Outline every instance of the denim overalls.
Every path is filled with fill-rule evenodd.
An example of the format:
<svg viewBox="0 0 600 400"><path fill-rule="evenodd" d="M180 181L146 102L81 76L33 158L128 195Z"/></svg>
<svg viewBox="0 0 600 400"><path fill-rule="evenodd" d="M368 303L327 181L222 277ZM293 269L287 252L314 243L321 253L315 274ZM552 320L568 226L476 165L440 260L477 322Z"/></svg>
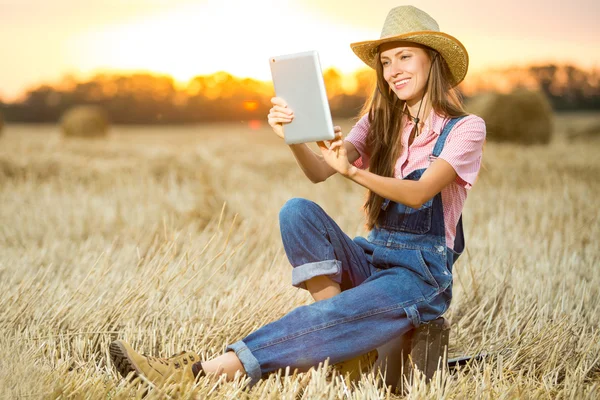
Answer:
<svg viewBox="0 0 600 400"><path fill-rule="evenodd" d="M380 346L421 324L435 319L446 311L451 301L452 265L465 247L461 218L458 222L454 249L447 248L441 192L417 210L389 200L384 201L377 226L365 237L349 238L319 205L308 200L296 198L288 201L280 210L280 226L284 248L292 266L292 285L305 289L304 281L316 276L325 275L339 284L343 292L331 298L296 308L280 319L266 325L239 341L227 347L225 351L235 351L253 385L262 377L287 366L303 372L328 358L332 364L356 357ZM430 156L430 162L441 154L447 137L454 124L463 117L450 120L443 129ZM418 180L426 169L413 171L403 179Z"/></svg>

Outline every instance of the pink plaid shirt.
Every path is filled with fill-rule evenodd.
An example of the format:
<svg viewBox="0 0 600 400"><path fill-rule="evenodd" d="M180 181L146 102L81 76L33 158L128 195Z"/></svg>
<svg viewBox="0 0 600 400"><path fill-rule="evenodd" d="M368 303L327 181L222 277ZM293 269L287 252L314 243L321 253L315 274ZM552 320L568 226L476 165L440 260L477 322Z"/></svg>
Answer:
<svg viewBox="0 0 600 400"><path fill-rule="evenodd" d="M467 191L475 182L481 163L483 145L486 137L486 128L483 119L474 115L469 115L458 122L449 134L442 152L439 157L448 162L454 169L458 175L455 181L441 190L447 246L453 248L457 224L467 196ZM427 168L430 164L429 157L447 119L432 111L420 135L415 138L412 144L408 146L409 136L414 124L405 117L401 140L402 144L402 151L396 163L394 176L399 179L403 179L413 171L419 169ZM366 113L353 127L345 139L354 145L360 156L353 164L358 168L367 169L369 165L369 150L366 145L369 123Z"/></svg>

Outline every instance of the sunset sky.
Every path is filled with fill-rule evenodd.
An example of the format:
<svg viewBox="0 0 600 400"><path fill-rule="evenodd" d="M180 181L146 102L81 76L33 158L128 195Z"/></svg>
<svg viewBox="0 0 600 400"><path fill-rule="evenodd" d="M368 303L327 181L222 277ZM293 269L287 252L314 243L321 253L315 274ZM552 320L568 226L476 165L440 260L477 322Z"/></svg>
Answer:
<svg viewBox="0 0 600 400"><path fill-rule="evenodd" d="M120 0L85 1L75 0L0 0L0 25L2 32L0 43L0 99L13 100L26 88L44 82L53 83L67 73L83 78L97 71L148 71L170 74L183 83L194 76L224 70L236 75L270 80L268 60L270 56L314 49L319 52L323 69L332 65L346 73L363 66L348 47L353 42L379 38L381 27L390 8L404 4L412 4L426 11L438 21L441 30L460 39L470 53L470 72L488 68L544 62L572 63L585 68L600 68L600 2L596 0L581 0L553 3L540 0L506 0L499 2L476 0L424 0L405 3L387 0L360 1L350 0Z"/></svg>

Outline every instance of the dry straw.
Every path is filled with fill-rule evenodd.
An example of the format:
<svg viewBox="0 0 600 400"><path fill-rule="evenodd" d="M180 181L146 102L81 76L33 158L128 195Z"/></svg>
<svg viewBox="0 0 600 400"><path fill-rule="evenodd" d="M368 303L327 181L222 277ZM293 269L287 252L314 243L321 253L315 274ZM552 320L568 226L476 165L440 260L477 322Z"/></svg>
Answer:
<svg viewBox="0 0 600 400"><path fill-rule="evenodd" d="M65 112L61 118L60 123L64 135L68 137L72 137L93 138L106 136L109 128L109 124L107 116L103 109L97 106L85 105L74 107Z"/></svg>
<svg viewBox="0 0 600 400"><path fill-rule="evenodd" d="M583 140L596 139L600 139L600 120L596 120L579 125L577 124L573 124L569 126L567 132L570 139L579 139Z"/></svg>
<svg viewBox="0 0 600 400"><path fill-rule="evenodd" d="M313 302L308 293L290 286L291 268L281 243L277 213L287 199L297 196L317 201L351 237L361 233L363 188L337 175L316 186L305 178L284 143L268 130L251 134L239 124L193 126L172 135L174 127L123 127L124 134L96 143L48 140L55 127L15 125L15 133L2 138L0 161L21 172L0 177L0 366L0 399L140 399L147 386L142 380L129 384L118 375L107 355L110 341L124 339L142 353L165 357L182 350L197 350L204 360L220 354L226 346L299 306ZM294 373L293 369L269 376L249 390L243 377L232 383L205 378L193 386L176 385L161 390L151 389L145 399L395 399L600 399L600 276L597 272L600 259L597 203L589 199L599 198L597 147L584 141L555 141L547 146L528 147L510 144L487 143L484 159L487 169L470 193L464 216L468 248L453 268L453 299L447 316L451 322L450 357L487 351L492 357L456 372L439 374L429 383L418 375L402 397L389 391L377 371L364 375L357 384L327 371L326 364L307 373ZM556 118L566 126L580 122L560 115Z"/></svg>
<svg viewBox="0 0 600 400"><path fill-rule="evenodd" d="M483 118L486 124L487 139L491 141L508 142L523 144L546 144L551 141L553 129L553 113L550 105L544 94L538 91L532 91L520 89L508 94L503 94L492 92L479 95L469 100L466 104L467 111Z"/></svg>

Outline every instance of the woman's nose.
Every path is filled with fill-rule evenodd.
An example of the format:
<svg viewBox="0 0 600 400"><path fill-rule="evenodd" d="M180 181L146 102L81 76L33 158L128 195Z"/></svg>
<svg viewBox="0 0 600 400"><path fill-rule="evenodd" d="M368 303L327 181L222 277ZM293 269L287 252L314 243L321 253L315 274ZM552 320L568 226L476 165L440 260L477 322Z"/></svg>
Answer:
<svg viewBox="0 0 600 400"><path fill-rule="evenodd" d="M402 74L403 72L403 71L399 63L393 62L392 61L390 68L391 74L392 76L396 76Z"/></svg>

